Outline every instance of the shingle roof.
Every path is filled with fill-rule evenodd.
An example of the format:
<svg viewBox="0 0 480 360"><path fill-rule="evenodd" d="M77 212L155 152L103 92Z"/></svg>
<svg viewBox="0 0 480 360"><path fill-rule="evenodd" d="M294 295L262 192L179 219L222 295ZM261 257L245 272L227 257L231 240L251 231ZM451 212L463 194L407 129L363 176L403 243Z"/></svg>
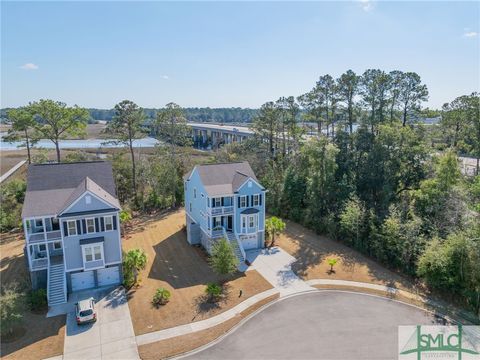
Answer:
<svg viewBox="0 0 480 360"><path fill-rule="evenodd" d="M91 162L63 163L55 164L37 164L28 166L27 183L27 188L22 213L22 217L31 217L45 215L54 215L59 213L71 204L86 190L90 191L115 207L120 207L116 195L115 186L111 164L105 161L93 161Z"/></svg>
<svg viewBox="0 0 480 360"><path fill-rule="evenodd" d="M198 165L195 167L209 196L229 194L236 192L241 185L243 185L247 179L251 178L258 182L258 181L253 171L248 162L239 162L235 163L210 164L202 165ZM185 178L190 177L191 173L190 171Z"/></svg>

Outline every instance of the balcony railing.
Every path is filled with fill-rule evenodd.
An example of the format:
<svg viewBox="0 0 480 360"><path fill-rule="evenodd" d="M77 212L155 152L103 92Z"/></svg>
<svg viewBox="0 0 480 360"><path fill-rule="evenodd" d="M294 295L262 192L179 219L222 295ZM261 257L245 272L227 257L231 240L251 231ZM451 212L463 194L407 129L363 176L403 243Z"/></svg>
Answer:
<svg viewBox="0 0 480 360"><path fill-rule="evenodd" d="M233 213L234 207L232 206L225 206L221 207L216 207L210 208L212 207L207 208L207 210L208 214L214 216L231 214Z"/></svg>
<svg viewBox="0 0 480 360"><path fill-rule="evenodd" d="M44 242L47 240L51 240L60 239L61 237L61 232L60 230L56 230L54 231L50 231L45 233L43 232L30 234L28 235L28 239L29 243L33 243Z"/></svg>

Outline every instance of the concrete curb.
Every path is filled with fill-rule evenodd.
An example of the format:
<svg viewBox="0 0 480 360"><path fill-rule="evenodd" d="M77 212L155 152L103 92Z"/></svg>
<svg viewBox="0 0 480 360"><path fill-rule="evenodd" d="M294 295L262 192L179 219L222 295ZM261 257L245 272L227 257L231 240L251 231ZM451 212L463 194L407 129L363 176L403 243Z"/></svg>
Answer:
<svg viewBox="0 0 480 360"><path fill-rule="evenodd" d="M272 288L249 298L232 308L220 314L207 319L166 329L152 332L136 336L136 341L138 346L172 338L175 337L185 335L207 329L220 324L234 317L251 306L271 296L279 293L278 289Z"/></svg>

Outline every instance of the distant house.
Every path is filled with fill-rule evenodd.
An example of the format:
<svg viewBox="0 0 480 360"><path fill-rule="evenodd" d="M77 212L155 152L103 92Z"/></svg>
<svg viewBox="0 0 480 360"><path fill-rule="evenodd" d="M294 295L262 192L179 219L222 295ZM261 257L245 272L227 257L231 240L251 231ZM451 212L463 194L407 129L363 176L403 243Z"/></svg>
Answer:
<svg viewBox="0 0 480 360"><path fill-rule="evenodd" d="M121 283L121 269L122 255L119 219L120 204L117 198L110 162L97 161L88 162L29 165L28 169L26 194L22 212L22 218L26 241L25 251L31 276L33 288L45 287L47 291L49 305L67 302L67 293L85 289Z"/></svg>
<svg viewBox="0 0 480 360"><path fill-rule="evenodd" d="M237 255L242 264L245 259L245 251L263 247L265 235L265 199L266 191L257 179L250 166L246 161L239 163L231 163L204 165L198 165L184 177L184 183L186 216L187 236L189 244L201 244L209 253L213 243L221 237L225 237L235 244Z"/></svg>

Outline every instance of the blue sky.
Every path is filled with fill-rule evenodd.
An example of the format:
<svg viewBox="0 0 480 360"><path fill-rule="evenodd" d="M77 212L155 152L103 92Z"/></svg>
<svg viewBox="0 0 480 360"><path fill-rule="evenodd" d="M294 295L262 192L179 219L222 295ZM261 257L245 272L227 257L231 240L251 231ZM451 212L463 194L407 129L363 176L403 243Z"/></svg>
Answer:
<svg viewBox="0 0 480 360"><path fill-rule="evenodd" d="M418 72L430 90L429 107L438 107L457 96L480 90L480 2L386 2L357 1L353 2L70 2L1 2L1 106L19 106L41 98L49 98L87 107L110 108L122 99L130 99L145 107L160 107L173 100L182 106L239 107L255 107L281 96L298 95L311 89L319 76L328 73L336 77L349 68L361 74L367 68L395 69Z"/></svg>

